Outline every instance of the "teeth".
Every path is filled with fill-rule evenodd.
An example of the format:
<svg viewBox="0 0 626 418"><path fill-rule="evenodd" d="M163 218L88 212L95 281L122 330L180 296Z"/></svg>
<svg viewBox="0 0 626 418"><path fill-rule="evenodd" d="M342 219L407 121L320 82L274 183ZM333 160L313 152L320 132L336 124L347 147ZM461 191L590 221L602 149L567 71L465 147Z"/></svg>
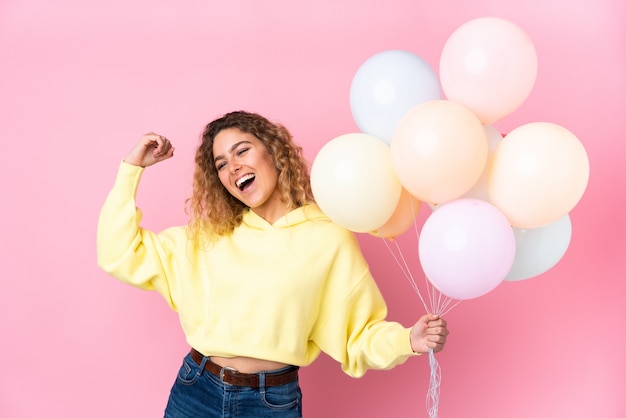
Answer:
<svg viewBox="0 0 626 418"><path fill-rule="evenodd" d="M254 174L247 174L237 180L236 185L239 188L241 188L244 183L249 180L255 177Z"/></svg>

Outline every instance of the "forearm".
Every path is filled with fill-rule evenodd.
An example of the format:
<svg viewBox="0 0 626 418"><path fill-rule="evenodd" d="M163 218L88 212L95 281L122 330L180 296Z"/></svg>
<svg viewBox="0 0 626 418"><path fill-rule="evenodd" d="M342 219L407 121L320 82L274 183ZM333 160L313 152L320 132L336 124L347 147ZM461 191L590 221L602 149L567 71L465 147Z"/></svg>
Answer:
<svg viewBox="0 0 626 418"><path fill-rule="evenodd" d="M144 260L147 256L144 241L144 233L140 227L142 214L136 207L135 199L137 188L144 169L122 162L114 186L108 195L100 213L97 230L97 261L99 266L108 273L119 279L141 287L151 287L142 285L150 280L153 273L145 271Z"/></svg>

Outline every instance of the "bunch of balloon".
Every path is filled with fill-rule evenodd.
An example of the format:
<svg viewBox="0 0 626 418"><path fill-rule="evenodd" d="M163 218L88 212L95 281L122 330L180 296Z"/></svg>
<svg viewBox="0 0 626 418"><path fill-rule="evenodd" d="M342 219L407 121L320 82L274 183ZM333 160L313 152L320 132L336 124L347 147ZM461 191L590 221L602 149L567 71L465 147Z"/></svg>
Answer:
<svg viewBox="0 0 626 418"><path fill-rule="evenodd" d="M533 89L537 74L537 55L531 39L520 27L505 19L486 17L469 21L455 30L444 45L439 62L439 78L425 60L407 51L389 50L370 57L357 70L350 87L350 104L353 117L361 132L342 135L328 142L317 155L311 168L311 183L317 203L332 220L353 231L381 236L428 312L444 315L461 301L485 295L505 281L516 281L538 276L553 267L566 252L571 236L569 213L581 198L588 182L589 164L584 147L572 132L556 124L537 122L520 126L503 137L493 125L520 107ZM423 295L395 239L414 226L418 245L417 255L425 276L427 296ZM426 405L431 418L438 416L440 368L431 350L430 357L431 379ZM419 233L415 220L424 203L432 208Z"/></svg>
<svg viewBox="0 0 626 418"><path fill-rule="evenodd" d="M444 46L440 59L440 75L442 88L448 100L464 105L476 115L485 129L488 145L488 160L477 183L461 197L478 199L488 202L500 210L511 225L515 239L515 258L503 281L515 281L535 277L549 270L563 257L569 245L572 230L569 214L581 198L587 185L589 174L589 161L583 145L575 135L564 127L549 122L537 122L525 124L514 129L503 138L491 125L516 110L526 99L534 86L537 73L537 55L530 37L518 26L509 21L493 17L473 19L459 27L449 38ZM435 207L444 202L433 202Z"/></svg>
<svg viewBox="0 0 626 418"><path fill-rule="evenodd" d="M409 109L395 126L389 143L393 168L403 188L415 198L431 207L434 211L425 221L419 239L418 256L428 282L443 296L444 304L427 308L442 314L449 305L447 298L463 300L479 297L493 290L504 280L513 281L538 276L554 266L565 253L571 237L569 214L583 195L589 177L589 162L583 145L574 134L565 128L549 122L528 123L512 130L504 137L491 125L518 109L529 95L537 77L537 55L531 39L519 26L502 18L486 17L471 20L455 30L444 45L439 62L441 87L446 98L425 100ZM421 78L424 84L432 83L430 78ZM431 301L443 299L429 295Z"/></svg>

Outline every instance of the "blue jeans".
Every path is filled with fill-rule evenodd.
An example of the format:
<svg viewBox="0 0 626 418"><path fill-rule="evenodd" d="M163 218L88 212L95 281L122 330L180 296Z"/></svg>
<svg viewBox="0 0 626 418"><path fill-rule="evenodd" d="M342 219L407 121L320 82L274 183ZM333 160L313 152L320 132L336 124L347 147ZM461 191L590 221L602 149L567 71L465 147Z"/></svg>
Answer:
<svg viewBox="0 0 626 418"><path fill-rule="evenodd" d="M302 394L297 380L280 386L268 387L264 385L265 374L260 373L260 387L254 388L233 385L223 382L217 377L204 369L204 362L209 360L205 357L201 366L197 364L188 353L184 359L176 380L172 388L165 412L165 418L260 418L269 417L302 418ZM268 373L279 373L286 369L282 369Z"/></svg>

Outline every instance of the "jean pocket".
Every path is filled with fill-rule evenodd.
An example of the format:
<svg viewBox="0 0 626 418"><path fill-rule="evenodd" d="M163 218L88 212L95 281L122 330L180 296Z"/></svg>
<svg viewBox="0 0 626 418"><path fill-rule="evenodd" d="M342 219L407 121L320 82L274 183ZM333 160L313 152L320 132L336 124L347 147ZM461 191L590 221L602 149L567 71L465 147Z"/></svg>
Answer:
<svg viewBox="0 0 626 418"><path fill-rule="evenodd" d="M183 360L183 362L178 372L177 379L181 384L190 385L194 384L198 379L201 374L199 366L195 362L188 354Z"/></svg>
<svg viewBox="0 0 626 418"><path fill-rule="evenodd" d="M282 385L273 387L265 387L265 391L262 392L263 402L270 408L283 410L293 408L301 404L302 396L301 390L297 381L296 381Z"/></svg>

